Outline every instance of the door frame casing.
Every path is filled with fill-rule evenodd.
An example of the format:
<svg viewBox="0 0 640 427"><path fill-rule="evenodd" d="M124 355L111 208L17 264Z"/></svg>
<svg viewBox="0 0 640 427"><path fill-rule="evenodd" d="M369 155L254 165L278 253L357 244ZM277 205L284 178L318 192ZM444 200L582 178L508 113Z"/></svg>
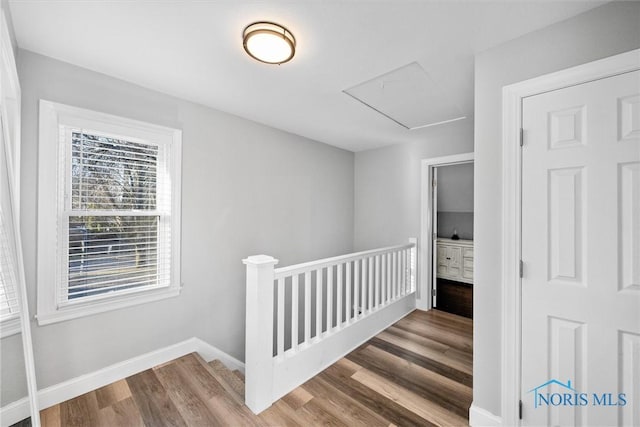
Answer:
<svg viewBox="0 0 640 427"><path fill-rule="evenodd" d="M421 217L420 242L418 256L419 260L419 272L421 273L418 278L419 288L418 298L416 300L416 308L422 310L429 310L433 308L433 300L432 296L433 282L432 272L433 268L432 262L434 257L432 244L424 244L431 241L433 230L433 217L431 200L433 196L432 170L436 167L474 162L474 152L458 154L421 160Z"/></svg>
<svg viewBox="0 0 640 427"><path fill-rule="evenodd" d="M502 218L503 222L501 300L502 321L501 326L501 411L502 425L519 426L520 422L518 408L521 384L521 340L522 336L520 267L522 240L521 242L522 161L520 141L522 124L522 103L524 98L629 72L640 70L640 49L630 51L503 87L502 132ZM526 129L524 135L526 144Z"/></svg>

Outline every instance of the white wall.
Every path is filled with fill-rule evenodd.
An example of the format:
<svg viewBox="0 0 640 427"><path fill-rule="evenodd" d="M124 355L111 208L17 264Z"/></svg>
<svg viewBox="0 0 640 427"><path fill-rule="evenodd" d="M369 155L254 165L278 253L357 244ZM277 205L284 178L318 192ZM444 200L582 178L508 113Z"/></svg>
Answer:
<svg viewBox="0 0 640 427"><path fill-rule="evenodd" d="M183 129L182 278L185 286L179 297L41 327L32 325L39 388L46 387L158 348L196 336L239 359L244 359L245 303L245 274L241 258L262 253L278 257L283 265L351 252L353 240L353 153L339 149L133 85L126 82L25 51L20 49L18 58L23 97L22 227L30 309L35 313L36 282L37 144L39 98ZM10 356L2 359L3 388L20 388L21 372L6 372L18 363ZM15 345L12 340L3 344L3 357L6 348ZM16 399L2 396L2 405Z"/></svg>
<svg viewBox="0 0 640 427"><path fill-rule="evenodd" d="M408 237L420 237L421 183L421 159L437 157L469 152L473 152L473 120L467 119L430 128L425 140L421 142L396 145L355 153L355 231L354 244L356 250L366 249L395 244L404 243Z"/></svg>
<svg viewBox="0 0 640 427"><path fill-rule="evenodd" d="M501 215L501 138L502 90L503 86L640 47L640 2L612 2L560 23L553 25L477 55L475 69L475 237L474 304L474 404L496 415L500 414L500 378L501 357L500 353L501 249L502 224Z"/></svg>

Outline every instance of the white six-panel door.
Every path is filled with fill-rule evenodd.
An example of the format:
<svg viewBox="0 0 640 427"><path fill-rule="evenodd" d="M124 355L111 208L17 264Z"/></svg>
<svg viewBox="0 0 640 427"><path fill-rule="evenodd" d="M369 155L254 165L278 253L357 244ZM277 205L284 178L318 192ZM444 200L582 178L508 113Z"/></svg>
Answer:
<svg viewBox="0 0 640 427"><path fill-rule="evenodd" d="M523 100L524 145L522 151L522 258L524 262L522 285L522 381L523 425L588 425L597 426L620 425L640 425L640 72L636 71L530 97ZM574 404L541 404L535 407L535 394L574 394ZM610 405L594 404L593 393L600 395L611 393ZM552 379L571 388L556 383L531 391ZM622 406L617 393L625 393L626 405ZM587 395L587 403L580 398L582 393Z"/></svg>

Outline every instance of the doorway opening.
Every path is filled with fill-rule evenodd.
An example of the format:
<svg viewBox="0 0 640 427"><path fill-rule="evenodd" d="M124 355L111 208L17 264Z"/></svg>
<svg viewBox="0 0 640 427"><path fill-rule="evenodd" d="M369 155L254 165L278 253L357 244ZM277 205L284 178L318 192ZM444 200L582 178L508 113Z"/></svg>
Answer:
<svg viewBox="0 0 640 427"><path fill-rule="evenodd" d="M471 318L473 317L473 198L474 191L473 178L473 152L458 155L422 160L422 222L420 264L421 262L420 293L417 303L417 308L425 310L436 309Z"/></svg>
<svg viewBox="0 0 640 427"><path fill-rule="evenodd" d="M455 164L433 167L433 215L436 238L432 243L434 246L435 264L432 270L434 286L434 308L469 318L473 318L473 254L474 250L473 239L473 162Z"/></svg>

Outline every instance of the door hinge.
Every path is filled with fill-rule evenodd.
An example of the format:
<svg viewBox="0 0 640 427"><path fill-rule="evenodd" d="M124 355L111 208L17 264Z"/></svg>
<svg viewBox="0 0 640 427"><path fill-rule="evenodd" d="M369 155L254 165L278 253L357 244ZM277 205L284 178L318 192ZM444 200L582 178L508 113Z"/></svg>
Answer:
<svg viewBox="0 0 640 427"><path fill-rule="evenodd" d="M519 419L522 420L522 416L523 408L522 400L519 400L519 405L517 406L519 406L518 410L519 414Z"/></svg>
<svg viewBox="0 0 640 427"><path fill-rule="evenodd" d="M523 275L524 265L522 260L520 260L519 263L519 277L522 278L523 278Z"/></svg>
<svg viewBox="0 0 640 427"><path fill-rule="evenodd" d="M433 240L437 240L437 234L435 233L433 233Z"/></svg>
<svg viewBox="0 0 640 427"><path fill-rule="evenodd" d="M436 295L436 289L432 289L432 296L435 297Z"/></svg>
<svg viewBox="0 0 640 427"><path fill-rule="evenodd" d="M524 129L522 128L520 128L519 139L519 144L521 148L524 144Z"/></svg>
<svg viewBox="0 0 640 427"><path fill-rule="evenodd" d="M438 180L434 179L432 181L432 187L436 187L437 183L437 181Z"/></svg>

